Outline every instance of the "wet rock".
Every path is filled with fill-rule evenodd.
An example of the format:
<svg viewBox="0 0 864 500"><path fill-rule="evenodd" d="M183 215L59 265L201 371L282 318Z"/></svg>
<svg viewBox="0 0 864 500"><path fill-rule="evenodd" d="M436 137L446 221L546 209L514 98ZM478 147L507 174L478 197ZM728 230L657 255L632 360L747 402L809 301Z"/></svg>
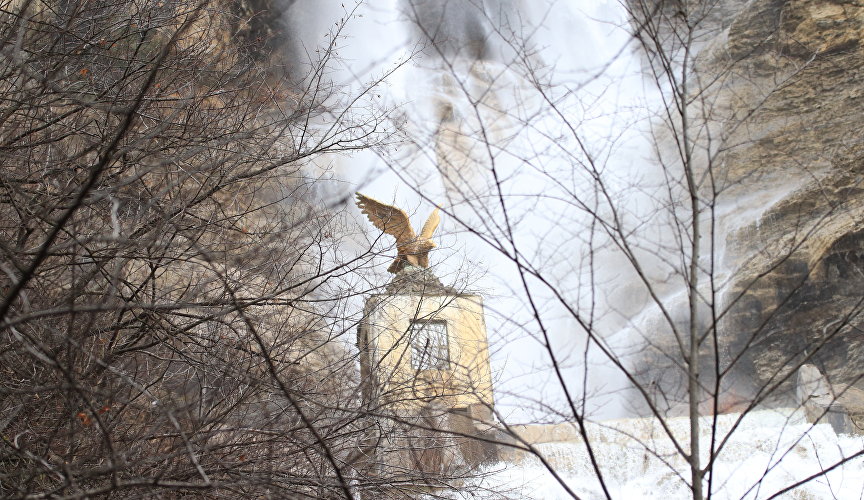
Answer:
<svg viewBox="0 0 864 500"><path fill-rule="evenodd" d="M754 394L765 387L774 387L788 399L798 365L808 356L833 383L855 383L864 369L864 341L860 332L861 291L864 287L864 196L862 182L864 171L864 146L859 130L864 114L859 97L864 87L864 54L860 42L864 29L864 3L856 1L794 0L780 1L753 1L731 25L725 58L717 55L702 71L710 71L720 63L738 57L741 71L751 77L731 80L719 93L728 105L724 126L733 147L724 157L730 195L747 192L780 193L765 197L762 216L751 223L729 231L726 264L734 273L734 283L725 299L732 312L722 325L722 362ZM760 47L748 53L746 47Z"/></svg>
<svg viewBox="0 0 864 500"><path fill-rule="evenodd" d="M712 162L719 204L726 204L733 215L715 221L726 242L722 264L731 279L723 295L719 342L719 361L727 382L722 392L780 405L794 402L796 373L803 362L815 364L832 384L860 386L864 365L864 230L864 136L859 132L864 119L864 45L864 2L857 0L753 0L721 3L722 19L708 18L701 32L714 38L704 42L695 70L704 98L693 101L707 119L698 125L701 134L710 131L714 146L721 144ZM669 394L684 390L681 368L657 353L679 349L671 338L656 338L654 353L647 352L640 364L645 384L660 382L658 393ZM703 366L709 373L714 364L711 345L705 345Z"/></svg>
<svg viewBox="0 0 864 500"><path fill-rule="evenodd" d="M798 371L797 378L797 394L799 404L804 408L807 420L811 423L829 423L838 434L864 434L864 392L856 387L843 384L832 386L822 374L816 366L804 363Z"/></svg>

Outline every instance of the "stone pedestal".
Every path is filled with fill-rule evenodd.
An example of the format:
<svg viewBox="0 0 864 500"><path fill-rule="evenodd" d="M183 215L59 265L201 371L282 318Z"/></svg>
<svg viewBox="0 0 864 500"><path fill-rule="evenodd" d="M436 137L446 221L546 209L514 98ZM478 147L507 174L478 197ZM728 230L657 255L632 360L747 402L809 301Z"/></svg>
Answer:
<svg viewBox="0 0 864 500"><path fill-rule="evenodd" d="M408 445L413 465L433 473L461 461L468 467L496 458L494 446L483 445L469 436L481 436L489 430L494 402L482 298L478 295L460 292L442 285L428 270L410 267L397 274L385 293L372 295L367 299L363 320L358 329L358 341L364 397L371 408L377 408L377 413L391 415L421 438L415 443L401 443L393 449ZM409 451L400 450L399 457Z"/></svg>

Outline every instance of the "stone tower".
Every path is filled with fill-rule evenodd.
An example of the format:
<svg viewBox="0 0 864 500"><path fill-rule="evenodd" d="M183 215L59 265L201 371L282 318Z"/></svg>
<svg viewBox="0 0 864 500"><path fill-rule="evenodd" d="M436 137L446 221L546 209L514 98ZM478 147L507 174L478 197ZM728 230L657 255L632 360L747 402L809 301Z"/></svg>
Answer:
<svg viewBox="0 0 864 500"><path fill-rule="evenodd" d="M440 283L429 270L411 266L398 273L384 293L372 295L367 298L364 317L358 329L358 345L360 352L361 376L364 383L364 395L371 405L397 413L407 418L424 419L424 427L430 426L462 435L484 435L491 424L494 403L487 337L482 300L479 295L459 292ZM494 447L463 439L456 443L462 458L466 463L476 463L495 458Z"/></svg>

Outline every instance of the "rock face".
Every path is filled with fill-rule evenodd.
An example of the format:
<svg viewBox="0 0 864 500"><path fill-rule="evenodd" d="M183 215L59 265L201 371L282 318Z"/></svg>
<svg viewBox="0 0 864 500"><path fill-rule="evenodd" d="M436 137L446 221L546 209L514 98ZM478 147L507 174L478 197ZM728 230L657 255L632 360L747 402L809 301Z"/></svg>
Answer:
<svg viewBox="0 0 864 500"><path fill-rule="evenodd" d="M864 371L864 336L859 328L864 284L864 185L864 139L859 132L864 116L864 48L861 41L864 30L864 2L844 0L753 0L737 11L729 28L706 50L701 66L705 74L732 67L717 93L725 111L719 133L730 150L721 155L725 199L742 200L732 211L754 210L757 216L748 221L726 222L727 246L725 263L734 279L724 299L732 312L721 324L721 363L735 375L736 392L756 393L762 387L777 384L780 394L791 387L794 370L805 361L816 364L832 383L855 383Z"/></svg>
<svg viewBox="0 0 864 500"><path fill-rule="evenodd" d="M794 403L795 372L804 362L817 366L831 384L859 384L864 372L864 333L862 329L864 298L864 136L860 132L864 117L864 2L857 0L766 0L703 2L693 0L689 5L713 5L696 31L700 52L690 81L702 92L691 101L700 112L699 133L712 135L714 187L719 191L717 229L723 248L719 262L727 279L720 310L728 309L719 322L719 360L728 384L720 390L731 399L720 406L732 407L736 396L779 404ZM648 353L641 365L643 382L656 381L674 365ZM679 393L687 388L679 370L662 382L667 393ZM714 355L706 345L703 367L714 366ZM675 345L658 337L656 344L668 349Z"/></svg>
<svg viewBox="0 0 864 500"><path fill-rule="evenodd" d="M798 403L803 407L808 423L828 422L838 434L864 434L864 392L856 387L839 384L832 386L825 379L819 370L814 365L804 364L798 370L796 388Z"/></svg>

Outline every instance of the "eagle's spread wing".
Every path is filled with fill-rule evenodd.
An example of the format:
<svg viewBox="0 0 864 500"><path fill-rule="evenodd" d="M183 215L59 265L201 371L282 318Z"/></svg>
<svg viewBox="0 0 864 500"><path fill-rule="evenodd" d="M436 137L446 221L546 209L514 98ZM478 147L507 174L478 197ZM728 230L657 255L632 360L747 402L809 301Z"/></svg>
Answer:
<svg viewBox="0 0 864 500"><path fill-rule="evenodd" d="M403 245L411 242L415 239L415 234L412 228L407 214L402 210L356 192L357 201L357 205L375 227L395 237L397 245Z"/></svg>
<svg viewBox="0 0 864 500"><path fill-rule="evenodd" d="M421 231L420 236L421 239L431 239L440 222L439 208L438 210L437 206L430 215L424 224Z"/></svg>

